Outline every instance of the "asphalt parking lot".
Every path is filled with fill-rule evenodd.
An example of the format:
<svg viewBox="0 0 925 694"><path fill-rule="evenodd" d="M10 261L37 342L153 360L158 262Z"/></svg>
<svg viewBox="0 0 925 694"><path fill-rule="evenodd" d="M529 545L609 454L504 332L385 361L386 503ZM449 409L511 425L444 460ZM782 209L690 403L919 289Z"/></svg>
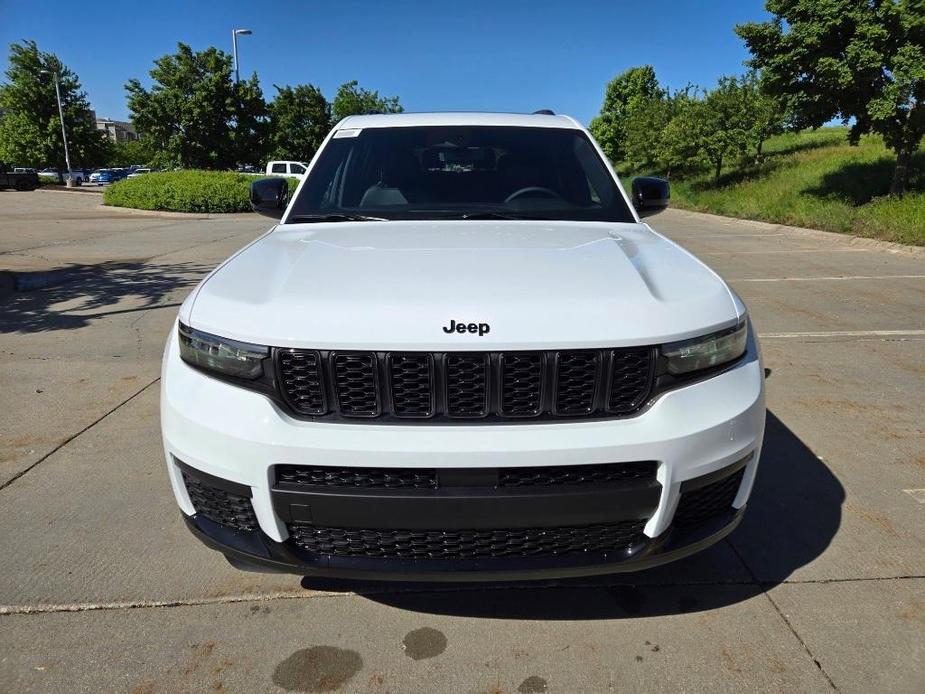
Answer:
<svg viewBox="0 0 925 694"><path fill-rule="evenodd" d="M240 573L191 537L179 518L166 478L159 437L157 384L163 340L185 294L209 269L270 226L254 215L202 217L159 215L102 209L92 192L0 193L0 554L0 692L180 691L541 692L763 691L920 692L925 690L925 259L923 250L671 210L650 220L653 226L697 254L730 281L748 305L762 343L768 375L768 429L759 477L745 520L731 537L700 555L652 571L550 586L359 586L347 593L295 577Z"/></svg>

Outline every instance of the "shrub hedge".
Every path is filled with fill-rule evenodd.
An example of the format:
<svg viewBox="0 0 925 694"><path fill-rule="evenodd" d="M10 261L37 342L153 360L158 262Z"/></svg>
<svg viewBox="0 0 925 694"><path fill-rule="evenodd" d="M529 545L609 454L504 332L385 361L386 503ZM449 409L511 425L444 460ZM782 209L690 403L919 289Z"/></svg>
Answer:
<svg viewBox="0 0 925 694"><path fill-rule="evenodd" d="M249 185L258 178L252 175L228 172L197 170L185 170L169 172L155 172L117 182L107 188L104 194L104 204L114 206L150 210L199 213L229 213L250 211L249 198ZM298 180L290 177L289 182L290 195L295 190Z"/></svg>

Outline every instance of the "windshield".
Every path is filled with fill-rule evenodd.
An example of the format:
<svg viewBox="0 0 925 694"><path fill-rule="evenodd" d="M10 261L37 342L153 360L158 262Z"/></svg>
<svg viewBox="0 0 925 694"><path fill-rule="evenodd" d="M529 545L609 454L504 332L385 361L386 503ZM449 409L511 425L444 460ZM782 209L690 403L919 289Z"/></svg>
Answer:
<svg viewBox="0 0 925 694"><path fill-rule="evenodd" d="M291 223L340 215L398 219L442 219L484 217L632 222L634 218L611 175L584 132L574 129L479 126L429 126L341 130L328 142L294 202L286 221Z"/></svg>

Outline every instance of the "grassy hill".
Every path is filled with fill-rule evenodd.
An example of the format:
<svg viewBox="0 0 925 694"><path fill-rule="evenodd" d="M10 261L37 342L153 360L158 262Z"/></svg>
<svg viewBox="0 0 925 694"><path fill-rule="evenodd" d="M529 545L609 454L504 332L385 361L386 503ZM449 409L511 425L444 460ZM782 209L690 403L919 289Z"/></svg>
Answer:
<svg viewBox="0 0 925 694"><path fill-rule="evenodd" d="M916 245L925 245L925 151L920 150L913 161L912 174L907 194L900 200L887 197L895 159L879 137L867 136L854 148L846 142L846 128L830 127L811 132L789 133L772 138L765 145L766 158L761 166L745 165L728 169L716 185L707 172L682 178L672 177L672 206L730 216L840 232Z"/></svg>

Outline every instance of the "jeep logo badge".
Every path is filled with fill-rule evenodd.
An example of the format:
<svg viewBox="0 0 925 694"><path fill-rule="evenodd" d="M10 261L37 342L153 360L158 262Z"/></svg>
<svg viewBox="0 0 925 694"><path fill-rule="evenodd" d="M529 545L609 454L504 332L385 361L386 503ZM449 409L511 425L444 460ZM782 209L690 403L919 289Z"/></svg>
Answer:
<svg viewBox="0 0 925 694"><path fill-rule="evenodd" d="M462 322L456 322L452 318L448 326L443 326L442 329L446 334L457 333L467 333L476 334L483 336L491 331L488 323L470 323L466 324Z"/></svg>

